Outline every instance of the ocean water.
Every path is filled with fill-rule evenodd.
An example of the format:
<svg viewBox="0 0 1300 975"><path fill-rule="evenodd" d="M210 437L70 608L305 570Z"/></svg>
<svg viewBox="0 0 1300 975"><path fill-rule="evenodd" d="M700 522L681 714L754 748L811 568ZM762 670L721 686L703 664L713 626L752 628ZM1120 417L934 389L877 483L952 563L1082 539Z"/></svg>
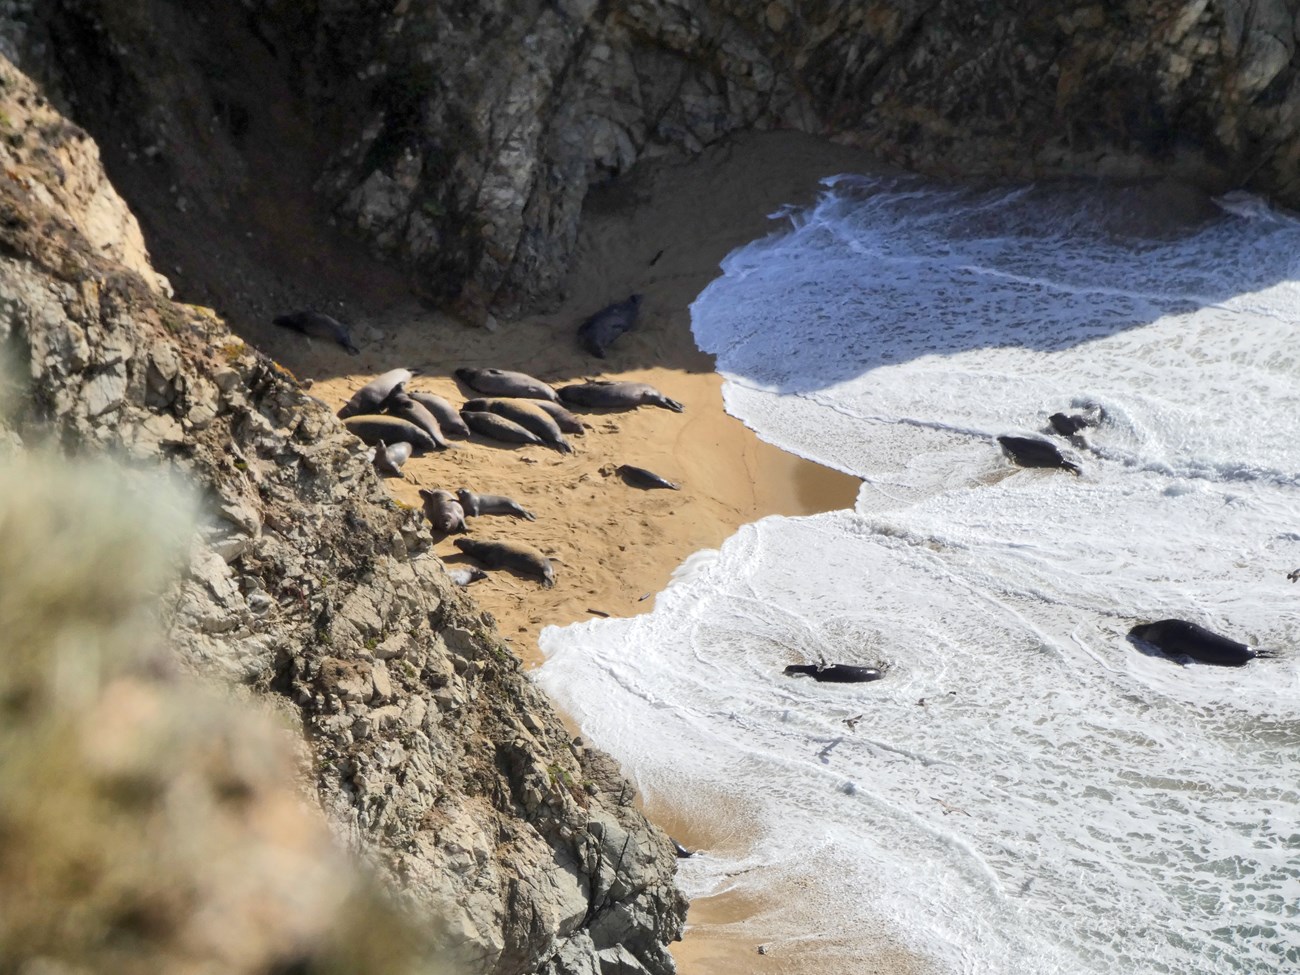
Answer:
<svg viewBox="0 0 1300 975"><path fill-rule="evenodd" d="M717 355L728 410L776 445L863 478L856 510L761 521L684 563L649 615L544 630L537 678L594 742L615 754L642 792L719 841L681 865L680 881L691 896L731 891L768 905L746 932L774 953L846 975L880 935L902 942L945 973L1291 973L1300 971L1300 588L1285 577L1300 564L1300 221L1241 194L1199 203L1189 194L1088 185L955 188L913 178L832 178L815 207L778 215L773 235L733 252L691 310L698 345ZM1278 653L1239 669L1172 661L1128 642L1134 623L1173 616ZM1012 467L994 439L998 434L1044 435L1080 464L1082 474ZM887 665L882 681L839 687L781 675L785 664L818 660ZM1049 414L1090 409L1104 418L1073 442L1046 432Z"/></svg>

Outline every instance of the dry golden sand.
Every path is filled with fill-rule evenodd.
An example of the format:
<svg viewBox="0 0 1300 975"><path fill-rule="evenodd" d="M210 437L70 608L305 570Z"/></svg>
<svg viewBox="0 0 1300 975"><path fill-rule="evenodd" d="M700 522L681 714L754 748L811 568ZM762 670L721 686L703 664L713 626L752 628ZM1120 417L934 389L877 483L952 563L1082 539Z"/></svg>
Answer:
<svg viewBox="0 0 1300 975"><path fill-rule="evenodd" d="M566 283L563 304L555 312L475 330L399 301L360 328L363 355L352 359L327 343L275 341L277 356L301 377L317 377L311 392L336 409L373 376L400 365L421 372L408 388L439 393L458 405L474 394L451 377L455 367L495 367L524 371L556 386L593 377L646 381L686 406L682 415L659 408L583 413L588 429L568 455L535 446L508 447L477 437L407 463L404 480L387 481L395 497L417 507L419 488L469 489L512 497L538 516L533 523L503 516L470 520L471 537L526 540L555 560L555 588L501 570L472 586L472 597L497 618L501 631L530 668L541 663L536 639L542 627L604 615L628 616L649 610L676 567L694 551L716 547L741 525L772 514L801 515L853 506L859 481L775 449L724 412L714 360L694 347L688 305L719 272L718 263L733 248L781 228L767 218L780 205L812 202L822 176L867 169L872 163L853 150L786 132L740 139L690 162L663 159L592 195L585 210L574 268ZM759 906L725 896L693 905L687 940L674 951L686 975L798 970L797 960L757 955L753 938L733 935L735 924ZM603 362L581 351L575 340L576 325L587 315L636 291L644 295L638 328L617 341ZM610 472L620 462L644 467L682 485L680 491L633 489ZM649 814L685 840L707 845L687 824L674 823L672 808L652 808ZM450 536L437 541L435 551L449 563L465 562ZM862 971L911 971L888 953L877 970L864 959ZM383 337L365 340L365 327L380 329Z"/></svg>

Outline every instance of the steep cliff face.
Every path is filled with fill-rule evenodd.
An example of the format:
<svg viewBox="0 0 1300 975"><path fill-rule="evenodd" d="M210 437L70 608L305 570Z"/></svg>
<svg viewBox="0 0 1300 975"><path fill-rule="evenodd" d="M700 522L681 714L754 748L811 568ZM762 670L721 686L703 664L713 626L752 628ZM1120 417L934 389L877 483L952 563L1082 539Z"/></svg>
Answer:
<svg viewBox="0 0 1300 975"><path fill-rule="evenodd" d="M418 0L206 0L181 6L161 0L140 0L129 15L105 0L58 0L44 19L70 90L94 116L141 120L147 144L203 146L223 172L242 173L250 156L238 149L267 94L267 78L292 92L314 135L283 131L282 142L292 156L312 141L311 162L301 173L331 210L382 253L410 267L420 289L439 301L455 299L470 317L544 300L560 283L587 188L666 148L692 151L743 128L791 127L869 146L885 160L941 176L1178 175L1217 188L1244 187L1300 203L1300 82L1295 63L1296 4L1287 0L1175 0L1150 4L984 3L973 0L773 0L765 5L725 0L648 0L602 5L593 0L429 2ZM201 166L180 168L198 185L222 186L223 175L198 180ZM169 85L150 84L162 63ZM118 79L106 100L102 78Z"/></svg>
<svg viewBox="0 0 1300 975"><path fill-rule="evenodd" d="M686 905L673 885L673 847L632 807L632 791L605 757L572 743L549 704L531 685L493 627L450 582L417 513L392 502L355 438L289 374L233 336L210 310L171 301L164 280L150 269L135 222L99 169L93 141L54 111L39 90L0 57L0 167L0 338L19 365L13 429L25 444L53 441L68 453L115 454L129 467L170 471L202 493L205 515L184 575L162 598L174 653L196 674L262 689L305 729L319 797L337 834L392 882L448 971L504 973L670 972L665 945L679 934Z"/></svg>

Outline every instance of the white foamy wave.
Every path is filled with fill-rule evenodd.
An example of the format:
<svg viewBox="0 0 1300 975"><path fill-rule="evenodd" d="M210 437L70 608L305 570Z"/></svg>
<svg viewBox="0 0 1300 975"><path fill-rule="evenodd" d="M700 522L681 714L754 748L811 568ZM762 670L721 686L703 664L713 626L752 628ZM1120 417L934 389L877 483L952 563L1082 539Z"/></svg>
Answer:
<svg viewBox="0 0 1300 975"><path fill-rule="evenodd" d="M1286 571L1300 564L1297 325L1300 225L1281 215L1219 213L1142 236L1131 233L1133 194L1028 188L981 192L857 178L839 180L816 208L792 216L790 231L738 250L692 309L699 344L718 355L727 408L776 444L864 478L856 511L798 519L767 518L689 563L647 616L543 631L541 681L651 797L669 797L712 835L727 836L724 796L751 829L682 869L689 891L801 892L762 923L788 950L810 955L880 921L948 972L1284 973L1300 967L1300 788L1300 624ZM1125 637L1136 621L1180 616L1281 655L1237 670L1181 663L1144 652ZM1083 476L1012 468L993 438L1002 433L1048 436L1081 465ZM840 687L784 677L785 664L821 660L890 665L884 681ZM1091 408L1105 418L1072 441L1049 434L1046 416ZM826 971L853 971L832 954Z"/></svg>

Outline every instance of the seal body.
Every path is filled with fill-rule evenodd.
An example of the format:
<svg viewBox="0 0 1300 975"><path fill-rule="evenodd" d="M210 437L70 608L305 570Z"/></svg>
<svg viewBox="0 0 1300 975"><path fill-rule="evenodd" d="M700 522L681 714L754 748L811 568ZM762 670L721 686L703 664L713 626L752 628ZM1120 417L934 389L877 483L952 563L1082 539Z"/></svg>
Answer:
<svg viewBox="0 0 1300 975"><path fill-rule="evenodd" d="M541 577L542 585L548 588L554 586L554 571L550 559L533 547L522 542L460 538L455 541L456 547L469 556L481 562L490 569L509 569L523 574Z"/></svg>
<svg viewBox="0 0 1300 975"><path fill-rule="evenodd" d="M1063 436L1072 436L1080 430L1092 425L1084 415L1069 415L1057 412L1049 416L1049 423L1056 432Z"/></svg>
<svg viewBox="0 0 1300 975"><path fill-rule="evenodd" d="M491 368L483 369L459 368L453 372L457 379L476 391L489 396L494 396L541 399L554 401L558 398L555 390L545 383L524 373Z"/></svg>
<svg viewBox="0 0 1300 975"><path fill-rule="evenodd" d="M869 682L880 679L884 676L882 671L876 668L855 665L835 664L825 666L792 664L784 667L784 674L791 676L807 675L820 682L849 683Z"/></svg>
<svg viewBox="0 0 1300 975"><path fill-rule="evenodd" d="M573 448L564 437L557 423L549 414L533 407L533 402L539 403L544 401L525 401L493 398L472 399L465 403L463 409L468 411L493 413L511 421L531 432L546 444L566 453L572 452Z"/></svg>
<svg viewBox="0 0 1300 975"><path fill-rule="evenodd" d="M409 421L425 431L441 450L451 446L442 432L439 422L429 410L404 392L399 391L394 393L386 400L385 409L389 414Z"/></svg>
<svg viewBox="0 0 1300 975"><path fill-rule="evenodd" d="M595 381L562 387L558 392L562 402L571 405L600 408L617 408L628 409L646 405L658 406L679 413L684 411L682 404L669 398L648 384L632 382Z"/></svg>
<svg viewBox="0 0 1300 975"><path fill-rule="evenodd" d="M1037 438L1010 436L998 436L997 440L1011 459L1017 464L1024 467L1057 468L1067 469L1078 476L1081 472L1080 467L1065 458L1054 444Z"/></svg>
<svg viewBox="0 0 1300 975"><path fill-rule="evenodd" d="M531 404L547 413L555 420L557 425L562 432L581 436L585 434L585 428L579 418L570 412L557 402L546 400L533 400Z"/></svg>
<svg viewBox="0 0 1300 975"><path fill-rule="evenodd" d="M634 328L642 298L641 294L633 294L627 300L610 305L587 318L578 329L578 339L583 348L595 357L604 358L607 348L624 333Z"/></svg>
<svg viewBox="0 0 1300 975"><path fill-rule="evenodd" d="M444 398L435 394L412 390L406 391L408 396L431 413L437 421L444 435L450 437L467 438L470 432L454 406Z"/></svg>
<svg viewBox="0 0 1300 975"><path fill-rule="evenodd" d="M401 390L405 383L413 377L411 370L398 368L388 371L360 388L338 412L337 416L342 419L359 414L378 413L390 395Z"/></svg>
<svg viewBox="0 0 1300 975"><path fill-rule="evenodd" d="M278 316L273 319L273 324L313 337L327 339L338 344L352 355L360 355L360 349L356 347L346 326L330 316L316 311L302 310Z"/></svg>
<svg viewBox="0 0 1300 975"><path fill-rule="evenodd" d="M342 422L350 431L368 445L375 446L382 440L391 450L391 445L401 442L409 443L414 453L438 450L438 446L424 430L404 419L395 416L366 414L347 418Z"/></svg>
<svg viewBox="0 0 1300 975"><path fill-rule="evenodd" d="M423 510L435 530L444 533L464 532L466 530L465 513L455 495L445 490L436 490L420 489L419 494L423 501Z"/></svg>
<svg viewBox="0 0 1300 975"><path fill-rule="evenodd" d="M376 469L382 476L404 478L401 469L411 455L411 445L406 442L399 442L389 446L381 439L375 444L373 455L371 459Z"/></svg>
<svg viewBox="0 0 1300 975"><path fill-rule="evenodd" d="M626 464L618 465L616 470L625 482L632 486L647 489L661 488L675 490L680 490L680 486L646 469Z"/></svg>
<svg viewBox="0 0 1300 975"><path fill-rule="evenodd" d="M543 441L530 431L506 418L490 412L462 410L461 416L470 429L486 437L504 442L537 445L544 445Z"/></svg>
<svg viewBox="0 0 1300 975"><path fill-rule="evenodd" d="M1167 619L1135 626L1128 633L1129 638L1150 644L1169 656L1185 656L1206 663L1223 666L1243 666L1249 661L1263 654L1242 643L1230 639L1191 622L1178 619Z"/></svg>
<svg viewBox="0 0 1300 975"><path fill-rule="evenodd" d="M478 494L461 487L456 493L458 499L465 513L473 518L482 515L513 515L532 522L536 516L508 497L488 494Z"/></svg>
<svg viewBox="0 0 1300 975"><path fill-rule="evenodd" d="M447 574L457 586L466 587L476 581L487 578L487 573L482 569L476 566L447 567Z"/></svg>

